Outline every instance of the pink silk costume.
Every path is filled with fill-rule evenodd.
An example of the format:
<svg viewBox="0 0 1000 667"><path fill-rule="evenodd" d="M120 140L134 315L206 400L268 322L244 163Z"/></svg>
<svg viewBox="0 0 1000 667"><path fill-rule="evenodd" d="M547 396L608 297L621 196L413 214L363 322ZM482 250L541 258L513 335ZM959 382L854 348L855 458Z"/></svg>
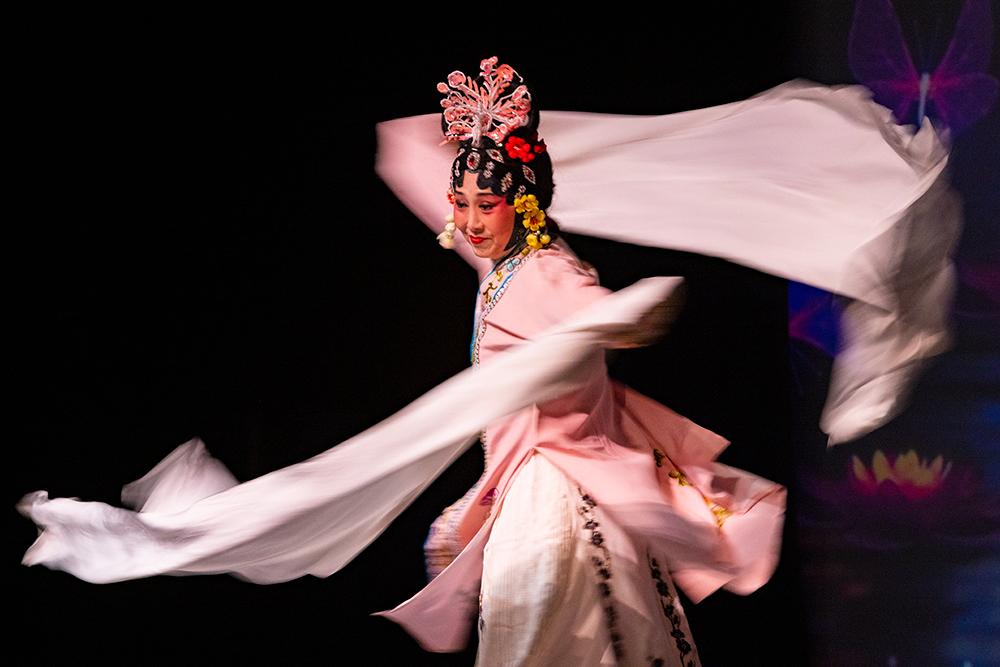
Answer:
<svg viewBox="0 0 1000 667"><path fill-rule="evenodd" d="M675 580L697 600L720 585L747 591L767 578L775 544L767 535L750 534L757 518L777 532L781 489L713 462L725 441L604 377L598 354L676 288L678 278L650 278L608 295L555 249L528 261L496 308L495 325L509 320L503 309L518 310L509 333L496 326L482 337L480 353L490 362L461 372L370 429L303 462L239 484L196 438L179 447L144 477L123 488L122 500L136 511L31 492L17 506L41 531L22 561L65 571L97 584L162 574L226 573L259 583L286 581L308 574L329 577L357 555L487 428L487 448L496 451L482 488L498 487L492 507L477 503L460 514L459 543L465 550L424 591L385 615L405 625L428 649L453 650L464 645L475 609L482 542L527 449L535 449L596 494L597 510L614 516L653 549L664 548ZM671 115L643 117L545 111L540 129L553 154L558 187L552 214L567 231L713 255L850 297L841 325L844 341L821 425L834 445L878 427L901 409L907 388L924 362L949 346L947 316L954 280L949 254L959 231L960 212L943 176L948 152L928 122L917 132L897 126L864 89L791 82L744 101ZM418 218L439 233L448 209L444 194L453 151L440 145L439 116L432 114L379 123L377 172ZM544 275L568 282L564 301L544 310L522 307L534 290L523 288ZM454 410L470 396L491 396L475 412ZM600 406L592 420L571 412L583 402ZM668 484L662 473L680 469L690 486ZM730 513L720 529L705 497ZM599 473L610 466L624 474L606 478ZM757 569L747 549L760 549Z"/></svg>
<svg viewBox="0 0 1000 667"><path fill-rule="evenodd" d="M378 613L403 625L429 651L455 651L463 648L477 606L484 547L513 480L534 451L544 456L589 496L610 553L612 598L616 606L637 613L646 606L632 595L655 586L645 557L637 563L636 549L664 564L675 581L696 602L722 586L745 595L767 582L778 561L786 494L783 486L714 461L728 441L607 376L603 351L597 348L579 362L586 381L578 390L526 408L490 424L485 432L486 471L477 484L447 512L429 541L453 545L462 552L419 593L393 610ZM531 253L481 312L473 363L489 364L494 356L525 342L610 294L559 240L550 247Z"/></svg>
<svg viewBox="0 0 1000 667"><path fill-rule="evenodd" d="M927 121L919 133L894 125L889 111L871 101L869 91L859 86L822 86L794 80L741 102L671 115L643 117L544 111L540 131L552 153L557 187L551 212L564 230L652 246L702 252L832 291L850 298L841 323L843 339L821 423L832 446L872 431L903 409L908 388L926 360L949 347L948 308L955 284L949 255L960 228L960 209L943 175L948 151ZM535 448L596 499L598 507L617 515L626 531L656 543L658 537L673 537L672 552L661 552L675 581L696 602L720 587L747 594L767 581L776 563L786 491L778 485L713 461L728 442L605 376L602 359L587 358L591 380L581 391L541 408L536 405L489 427L485 434L487 471L476 487L436 522L427 546L444 561L464 546L457 558L420 593L385 615L402 624L429 650L455 650L465 643L464 616L475 616L475 591L492 520L516 472ZM542 328L596 298L602 289L560 251L544 251L516 276L480 332L480 360L530 338ZM377 171L397 196L435 233L442 231L447 206L442 195L454 150L441 144L437 113L380 123ZM716 525L716 540L693 530L688 537L700 546L687 555L677 551L686 540L668 532L687 526ZM483 278L489 267L461 241L456 248ZM663 453L666 473L649 460L650 452ZM685 519L680 525L663 519L671 511ZM692 484L671 486L671 473ZM641 566L626 569L641 577Z"/></svg>

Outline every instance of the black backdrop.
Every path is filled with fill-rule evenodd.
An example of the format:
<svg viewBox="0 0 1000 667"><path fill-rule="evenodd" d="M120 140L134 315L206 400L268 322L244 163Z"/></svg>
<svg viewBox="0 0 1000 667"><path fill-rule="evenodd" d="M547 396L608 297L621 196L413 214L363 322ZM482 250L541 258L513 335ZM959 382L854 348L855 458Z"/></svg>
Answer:
<svg viewBox="0 0 1000 667"><path fill-rule="evenodd" d="M667 113L738 100L799 75L837 80L850 11L826 12L777 1L753 9L708 8L659 18L609 15L570 31L564 18L494 18L487 24L446 18L401 37L385 35L374 18L330 25L319 42L289 31L221 29L202 35L152 19L129 31L77 30L72 20L43 28L14 74L17 158L14 195L26 205L8 224L10 391L15 428L10 443L5 607L13 613L7 644L21 661L236 662L257 658L360 664L472 664L472 655L426 655L394 624L367 615L408 599L424 582L421 545L431 520L475 481L483 464L476 448L453 466L358 559L328 579L307 578L279 585L255 586L224 576L153 579L99 586L17 562L36 532L12 507L22 494L42 487L52 494L115 502L122 484L140 477L175 446L197 434L243 480L304 459L374 424L466 366L475 278L462 261L437 243L373 174L375 122L437 109L436 83L454 68L473 72L482 58L495 54L532 79L544 108L642 114ZM575 251L598 267L604 283L616 289L646 275L685 275L691 289L687 308L668 340L653 348L621 353L611 373L733 441L723 460L790 485L796 452L788 436L785 282L715 259L571 236ZM749 598L720 593L687 610L705 664L804 664L807 659L796 567L793 487L782 562L773 581ZM807 44L814 38L839 47L832 65Z"/></svg>

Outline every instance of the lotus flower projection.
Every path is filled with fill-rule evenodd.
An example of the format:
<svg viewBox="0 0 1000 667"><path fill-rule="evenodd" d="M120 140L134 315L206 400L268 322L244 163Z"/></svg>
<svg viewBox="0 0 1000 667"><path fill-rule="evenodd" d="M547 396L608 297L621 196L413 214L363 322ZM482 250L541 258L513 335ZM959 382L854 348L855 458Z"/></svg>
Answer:
<svg viewBox="0 0 1000 667"><path fill-rule="evenodd" d="M914 449L893 456L876 449L869 462L853 454L847 469L834 478L812 478L803 480L803 490L811 499L803 504L802 517L803 527L819 529L821 534L869 548L883 550L898 549L920 543L947 543L980 546L1000 544L1000 493L984 485L975 465L954 463L939 454L931 458L922 456Z"/></svg>
<svg viewBox="0 0 1000 667"><path fill-rule="evenodd" d="M880 449L875 451L870 469L856 456L852 456L853 473L859 489L867 495L877 495L882 484L892 485L893 489L885 488L891 493L899 493L908 500L918 500L927 497L940 490L952 467L952 462L945 463L943 458L940 454L929 464L924 460L919 458L917 452L911 449L904 454L897 456L892 463Z"/></svg>

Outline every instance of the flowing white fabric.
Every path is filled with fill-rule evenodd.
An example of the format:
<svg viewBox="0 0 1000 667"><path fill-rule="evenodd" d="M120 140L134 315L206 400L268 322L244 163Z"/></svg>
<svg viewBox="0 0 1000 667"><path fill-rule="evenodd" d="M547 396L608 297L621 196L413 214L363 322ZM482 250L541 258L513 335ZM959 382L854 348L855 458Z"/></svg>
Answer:
<svg viewBox="0 0 1000 667"><path fill-rule="evenodd" d="M498 356L489 364L461 372L374 427L313 458L241 484L195 439L181 446L143 478L123 489L123 500L141 510L136 512L99 503L49 497L43 490L26 495L17 508L39 526L41 533L22 559L26 565L43 564L97 584L162 574L229 573L257 583L281 582L309 574L324 577L336 572L374 540L430 483L475 441L483 425L528 405L567 394L587 381L589 369L580 361L632 330L646 312L666 299L683 280L679 278L650 278L607 296L528 343ZM468 395L495 396L474 412L455 409ZM705 545L677 544L679 550L709 548ZM678 524L676 535L694 534Z"/></svg>
<svg viewBox="0 0 1000 667"><path fill-rule="evenodd" d="M478 627L479 640L476 664L485 667L571 667L628 664L615 655L615 643L623 656L649 656L647 663L673 667L693 667L700 664L689 625L668 571L660 571L660 581L667 595L657 594L646 563L621 558L637 548L633 545L613 544L615 554L605 564L617 592L631 585L629 604L614 603L617 620L613 639L605 611L611 598L603 596L596 565L592 562L596 547L591 543L587 519L579 510L580 489L542 454L534 453L517 476L493 526L484 553ZM608 531L610 517L601 515L601 531L607 542L631 539L621 530ZM678 634L688 644L683 652L677 649ZM665 615L664 604L672 606L671 615Z"/></svg>
<svg viewBox="0 0 1000 667"><path fill-rule="evenodd" d="M886 422L901 409L909 386L925 361L949 346L948 308L955 285L949 256L960 229L960 209L943 176L948 154L928 120L918 133L893 124L889 110L871 101L868 90L859 86L828 87L795 80L740 102L669 115L639 116L543 111L540 129L555 164L556 197L550 212L566 231L638 244L707 254L853 298L842 323L845 345L835 363L831 387L821 423L831 445L857 438ZM454 148L440 145L439 113L386 121L378 125L378 173L398 197L437 234L449 210L445 195ZM464 242L456 248L482 274L486 268Z"/></svg>
<svg viewBox="0 0 1000 667"><path fill-rule="evenodd" d="M947 154L928 123L912 138L858 87L828 88L793 82L742 102L668 116L637 117L545 112L542 131L554 153L559 199L552 211L568 231L714 255L853 297L844 320L846 347L839 355L823 423L832 443L854 438L891 418L921 362L948 345L946 306L954 284L948 255L958 230L958 208L942 176ZM474 440L486 423L526 406L571 392L584 382L580 361L634 325L682 281L678 278L653 278L603 298L535 340L498 355L489 364L460 373L373 428L309 460L239 485L196 439L184 444L147 476L124 489L123 500L142 510L135 512L98 503L48 497L44 490L24 497L18 508L42 529L22 562L62 569L90 582L108 582L161 574L230 573L258 583L285 581L307 574L329 576L355 557ZM443 228L448 170L453 152L439 145L438 116L430 115L380 123L378 172L409 207L437 233ZM710 544L696 544L698 531L679 525L659 528L674 537L676 553L708 553ZM453 409L465 395L495 396L474 415Z"/></svg>

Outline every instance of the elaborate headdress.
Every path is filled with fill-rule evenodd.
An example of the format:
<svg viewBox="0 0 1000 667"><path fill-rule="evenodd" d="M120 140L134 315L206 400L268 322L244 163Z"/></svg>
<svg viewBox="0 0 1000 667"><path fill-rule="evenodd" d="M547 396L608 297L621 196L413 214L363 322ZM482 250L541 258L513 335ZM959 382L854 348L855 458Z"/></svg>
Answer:
<svg viewBox="0 0 1000 667"><path fill-rule="evenodd" d="M533 103L533 95L523 78L510 65L498 65L496 56L480 61L480 76L474 78L455 70L436 89L446 96L440 101L443 108L441 123L446 142L459 142L458 152L451 169L452 185L448 193L449 201L454 202L454 190L461 183L466 172L477 173L477 186L502 196L523 215L522 225L516 226L507 245L509 250L525 243L527 251L547 245L558 234L555 225L547 222L545 210L551 203L553 191L552 164L544 141L537 136L539 114ZM449 215L448 226L438 238L443 247L453 247L454 222Z"/></svg>

